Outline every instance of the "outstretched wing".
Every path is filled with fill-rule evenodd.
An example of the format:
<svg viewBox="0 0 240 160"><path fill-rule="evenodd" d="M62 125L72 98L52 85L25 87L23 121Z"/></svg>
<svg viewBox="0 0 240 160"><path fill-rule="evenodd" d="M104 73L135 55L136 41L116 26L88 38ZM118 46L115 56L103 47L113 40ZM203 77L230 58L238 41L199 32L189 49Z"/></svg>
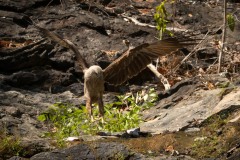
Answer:
<svg viewBox="0 0 240 160"><path fill-rule="evenodd" d="M66 48L68 48L72 50L75 54L77 60L81 66L82 69L84 70L88 68L88 65L85 60L82 56L77 47L72 42L68 40L63 38L57 34L46 29L39 26L35 24L33 25L43 34L47 37L56 42L62 46Z"/></svg>
<svg viewBox="0 0 240 160"><path fill-rule="evenodd" d="M105 81L111 84L115 85L119 85L123 83L130 78L137 75L139 73L144 69L148 66L147 65L151 63L151 61L159 57L170 53L177 50L177 49L181 48L185 45L183 42L181 43L176 39L170 38L172 39L167 39L163 40L150 44L143 44L133 49L126 52L121 56L110 64L107 68L104 69L104 77Z"/></svg>

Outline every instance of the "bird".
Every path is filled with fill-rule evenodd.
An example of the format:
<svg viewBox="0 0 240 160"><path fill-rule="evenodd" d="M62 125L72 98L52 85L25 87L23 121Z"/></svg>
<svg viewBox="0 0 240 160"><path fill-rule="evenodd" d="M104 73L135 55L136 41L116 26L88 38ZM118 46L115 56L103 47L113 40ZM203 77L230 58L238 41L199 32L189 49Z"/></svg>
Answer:
<svg viewBox="0 0 240 160"><path fill-rule="evenodd" d="M184 43L188 41L183 41L181 42L174 38L163 39L153 43L144 43L136 47L135 48L131 47L118 58L105 68L103 70L100 66L96 65L89 66L88 64L79 51L77 47L74 43L67 39L63 38L59 35L35 24L33 25L43 34L47 37L54 41L58 43L62 46L71 50L75 53L76 59L83 71L84 75L84 96L86 100L86 108L91 119L93 119L92 107L93 103L98 103L99 117L103 117L104 115L103 92L104 94L104 83L106 82L113 85L119 85L138 74L147 67L147 65L160 56L168 54L182 48L186 45L191 45L195 43Z"/></svg>

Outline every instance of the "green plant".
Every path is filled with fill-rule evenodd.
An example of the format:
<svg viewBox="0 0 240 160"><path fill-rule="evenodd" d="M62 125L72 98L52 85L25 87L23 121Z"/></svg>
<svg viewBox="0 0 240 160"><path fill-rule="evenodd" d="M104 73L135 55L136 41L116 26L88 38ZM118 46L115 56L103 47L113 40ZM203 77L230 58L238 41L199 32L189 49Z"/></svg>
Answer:
<svg viewBox="0 0 240 160"><path fill-rule="evenodd" d="M159 32L159 39L161 40L163 36L163 33L166 33L170 35L171 36L173 36L173 33L171 31L167 30L167 24L169 21L167 19L169 15L170 14L166 11L165 4L168 1L166 0L165 0L159 4L156 8L156 13L154 15L154 20L156 21L157 25L157 27L156 27ZM174 0L170 0L172 1L169 3L174 3Z"/></svg>
<svg viewBox="0 0 240 160"><path fill-rule="evenodd" d="M68 104L58 103L56 103L49 107L47 111L38 116L38 120L47 123L49 132L45 133L45 135L43 136L51 137L57 140L59 147L63 147L65 144L63 140L66 137L79 135L81 133L80 130L82 128L84 129L86 121L90 121L86 113L86 109L87 108L83 107L80 109L72 105Z"/></svg>
<svg viewBox="0 0 240 160"><path fill-rule="evenodd" d="M26 152L22 146L21 147L21 143L20 138L12 136L6 134L6 132L2 131L0 131L0 160L1 158L5 159L9 158L13 156L23 156L27 153Z"/></svg>
<svg viewBox="0 0 240 160"><path fill-rule="evenodd" d="M97 120L93 122L91 120L87 113L85 106L81 106L81 108L78 108L70 104L56 103L49 107L49 109L38 116L38 120L39 120L48 124L49 131L44 136L49 136L57 140L59 146L61 147L65 145L63 139L70 136L77 136L83 134L94 134L100 131L111 132L116 132L126 130L132 128L137 127L141 121L140 111L147 108L152 106L157 99L157 95L154 89L150 89L148 93L145 91L138 92L135 97L132 93L130 94L117 96L119 101L110 104L106 104L104 108L105 110L104 121ZM95 118L98 114L98 110L93 108L93 115Z"/></svg>
<svg viewBox="0 0 240 160"><path fill-rule="evenodd" d="M235 26L235 22L233 14L229 13L228 12L226 19L227 17L227 20L228 26L231 31L234 31Z"/></svg>
<svg viewBox="0 0 240 160"><path fill-rule="evenodd" d="M208 136L210 137L206 137L202 140L198 140L193 143L192 152L192 154L200 158L216 158L215 156L223 153L224 149L219 147L220 143L220 138L216 136Z"/></svg>
<svg viewBox="0 0 240 160"><path fill-rule="evenodd" d="M202 124L202 126L204 126L201 130L201 135L203 137L197 140L196 138L193 144L192 143L191 153L195 156L202 159L203 158L216 158L217 155L222 155L220 154L226 153L227 148L226 145L223 145L225 142L224 138L222 137L220 131L224 128L221 128L225 125L226 125L229 114L228 112L222 112L222 113L218 115L214 115L205 120Z"/></svg>

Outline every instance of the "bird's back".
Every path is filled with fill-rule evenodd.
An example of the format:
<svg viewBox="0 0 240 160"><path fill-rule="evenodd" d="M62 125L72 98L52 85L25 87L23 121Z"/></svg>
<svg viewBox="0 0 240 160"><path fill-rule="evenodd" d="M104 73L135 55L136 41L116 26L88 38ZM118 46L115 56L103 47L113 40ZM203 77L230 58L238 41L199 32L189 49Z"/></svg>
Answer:
<svg viewBox="0 0 240 160"><path fill-rule="evenodd" d="M104 84L103 71L100 66L94 65L87 69L84 73L84 93L86 98L92 98L90 99L94 102L96 102L100 96L102 96L102 95L104 91Z"/></svg>

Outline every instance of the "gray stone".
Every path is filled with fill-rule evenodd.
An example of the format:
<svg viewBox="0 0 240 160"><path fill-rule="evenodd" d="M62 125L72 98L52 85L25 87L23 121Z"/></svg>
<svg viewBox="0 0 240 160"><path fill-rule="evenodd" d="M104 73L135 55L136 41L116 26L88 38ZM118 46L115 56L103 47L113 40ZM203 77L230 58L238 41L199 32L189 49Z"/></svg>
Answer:
<svg viewBox="0 0 240 160"><path fill-rule="evenodd" d="M133 128L131 129L130 129L126 131L131 137L136 137L134 138L139 137L140 128Z"/></svg>
<svg viewBox="0 0 240 160"><path fill-rule="evenodd" d="M210 90L201 90L203 89L196 90L192 90L192 94L185 98L180 101L173 103L169 101L174 95L168 97L169 100L165 99L156 106L144 112L143 115L150 120L139 125L142 132L150 132L153 134L157 134L162 133L168 131L172 132L181 130L185 129L189 126L190 127L198 126L202 122L209 117L219 112L232 107L240 107L240 87L233 88L235 89L230 88L230 90L225 96L224 91L229 89L221 89L221 88ZM163 107L168 105L168 108ZM179 90L181 90L185 87L183 87ZM177 91L181 93L183 92Z"/></svg>
<svg viewBox="0 0 240 160"><path fill-rule="evenodd" d="M108 142L103 142L99 143L93 143L86 145L88 144L79 144L75 146L65 149L56 151L39 153L30 158L30 160L41 160L43 159L48 160L57 159L66 160L70 159L74 160L91 159L99 159L103 160L108 159L126 159L130 158L134 159L135 155L127 149L124 145L116 143Z"/></svg>

